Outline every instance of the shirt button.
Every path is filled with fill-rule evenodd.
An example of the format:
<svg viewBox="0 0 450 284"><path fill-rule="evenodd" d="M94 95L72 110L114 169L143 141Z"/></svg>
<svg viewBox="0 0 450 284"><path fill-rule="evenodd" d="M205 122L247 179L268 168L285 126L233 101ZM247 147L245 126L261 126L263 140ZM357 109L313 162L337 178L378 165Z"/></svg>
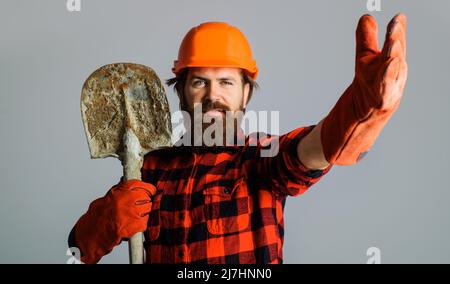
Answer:
<svg viewBox="0 0 450 284"><path fill-rule="evenodd" d="M229 188L225 188L224 191L225 194L229 194L230 193L230 189Z"/></svg>

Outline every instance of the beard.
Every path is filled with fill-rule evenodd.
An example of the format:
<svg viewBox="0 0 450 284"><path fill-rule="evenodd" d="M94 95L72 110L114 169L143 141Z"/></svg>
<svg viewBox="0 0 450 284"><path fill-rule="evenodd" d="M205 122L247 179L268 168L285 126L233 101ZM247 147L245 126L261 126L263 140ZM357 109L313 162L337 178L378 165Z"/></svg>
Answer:
<svg viewBox="0 0 450 284"><path fill-rule="evenodd" d="M190 115L190 125L185 125L185 127L190 133L192 145L217 146L234 145L242 143L243 133L240 127L241 122L245 113L244 102L243 96L239 105L236 109L232 109L228 106L219 102L215 102L210 100L206 100L201 103L197 103L188 108L180 107ZM182 105L187 106L185 100Z"/></svg>

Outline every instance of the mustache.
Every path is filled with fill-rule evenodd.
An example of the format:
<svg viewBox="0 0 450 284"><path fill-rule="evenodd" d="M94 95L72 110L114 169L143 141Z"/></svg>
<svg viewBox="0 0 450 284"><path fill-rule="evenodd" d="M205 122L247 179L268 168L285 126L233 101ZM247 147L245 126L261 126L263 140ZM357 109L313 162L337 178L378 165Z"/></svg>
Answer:
<svg viewBox="0 0 450 284"><path fill-rule="evenodd" d="M226 105L219 102L216 102L209 101L202 103L201 108L202 106L202 112L205 113L211 110L216 110L225 112L227 111L231 111L230 107L229 107Z"/></svg>

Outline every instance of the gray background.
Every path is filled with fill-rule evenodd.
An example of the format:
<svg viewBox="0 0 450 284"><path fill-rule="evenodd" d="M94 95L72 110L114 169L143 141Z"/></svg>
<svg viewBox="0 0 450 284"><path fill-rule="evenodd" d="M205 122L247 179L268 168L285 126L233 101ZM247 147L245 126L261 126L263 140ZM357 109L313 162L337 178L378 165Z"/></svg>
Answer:
<svg viewBox="0 0 450 284"><path fill-rule="evenodd" d="M354 32L359 17L366 12L366 0L326 1L191 1L140 1L82 0L82 12L68 13L65 1L39 1L9 0L0 3L0 129L1 133L0 166L0 263L66 263L67 236L74 223L86 210L90 202L103 194L121 177L120 161L114 159L90 160L79 108L81 85L90 73L101 65L121 61L136 62L152 66L164 80L172 76L170 69L182 37L192 27L204 21L226 21L240 28L248 37L260 68L259 83L262 89L254 95L249 110L281 110L281 133L288 132L296 127L315 123L325 116L353 77L354 59ZM408 17L408 51L409 77L401 106L380 137L370 155L358 165L350 167L336 167L322 180L303 196L288 199L285 213L286 231L284 254L286 263L366 263L366 249L375 245L380 249L382 263L450 263L449 156L449 98L450 2L446 0L436 1L382 1L382 11L372 13L379 22L381 40L390 17L402 10ZM102 263L127 262L126 246L122 245L103 259ZM172 111L179 106L172 90L168 90Z"/></svg>

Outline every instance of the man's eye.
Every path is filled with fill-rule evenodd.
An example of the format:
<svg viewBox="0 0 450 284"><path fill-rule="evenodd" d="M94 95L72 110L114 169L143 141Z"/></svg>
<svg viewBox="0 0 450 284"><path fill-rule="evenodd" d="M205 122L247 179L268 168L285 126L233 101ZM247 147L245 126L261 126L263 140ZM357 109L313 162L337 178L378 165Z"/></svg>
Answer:
<svg viewBox="0 0 450 284"><path fill-rule="evenodd" d="M193 86L196 87L203 87L205 85L205 81L203 80L196 80L193 82Z"/></svg>
<svg viewBox="0 0 450 284"><path fill-rule="evenodd" d="M232 85L234 84L230 81L222 81L222 84L227 85Z"/></svg>

